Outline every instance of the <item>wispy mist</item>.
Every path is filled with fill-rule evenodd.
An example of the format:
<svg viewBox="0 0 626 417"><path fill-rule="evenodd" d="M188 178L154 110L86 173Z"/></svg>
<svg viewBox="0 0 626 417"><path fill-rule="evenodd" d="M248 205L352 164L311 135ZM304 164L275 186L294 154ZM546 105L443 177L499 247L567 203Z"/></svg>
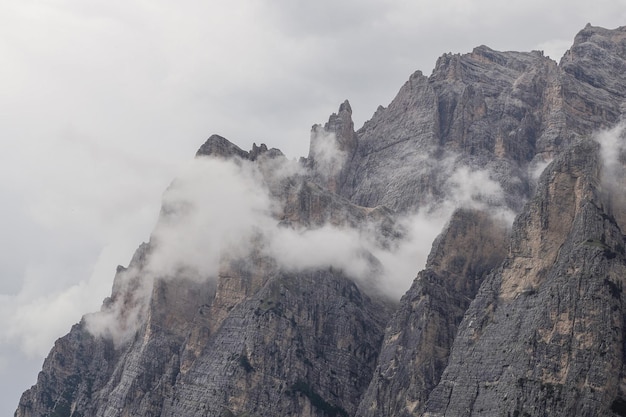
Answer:
<svg viewBox="0 0 626 417"><path fill-rule="evenodd" d="M393 237L382 238L380 219L366 217L372 209L357 207L326 190L327 198L337 200L336 205L313 207L309 210L339 210L335 213L321 213L326 222L319 224L285 222L281 219L285 206L309 180L332 180L340 171L346 155L337 148L335 134L318 129L313 134L311 155L315 163L307 169L300 164L282 157L260 157L254 162L237 158L200 157L191 162L165 192L160 217L151 238L145 258L140 264L118 274L114 297L106 303L103 312L86 317L89 327L94 334L111 336L119 343L126 341L143 321L155 279L176 280L181 278L199 281L217 280L224 259L248 259L253 251L273 259L279 269L295 273L306 270L332 268L340 270L369 291L376 291L390 298L399 299L425 264L433 241L443 228L454 210L461 207L487 210L511 223L513 215L506 207L504 191L487 170L477 170L455 165L455 158L449 158L443 166L448 173L443 189L445 196L434 204L428 204L411 213L399 215L391 212L382 215L393 223ZM351 221L349 210L360 212L364 218L357 222Z"/></svg>
<svg viewBox="0 0 626 417"><path fill-rule="evenodd" d="M626 231L626 194L625 190L626 182L626 122L622 122L613 128L596 133L595 139L600 145L600 154L602 158L603 165L602 174L602 184L607 195L610 210L618 223L622 231Z"/></svg>
<svg viewBox="0 0 626 417"><path fill-rule="evenodd" d="M329 132L317 124L311 133L311 142L310 157L314 162L316 172L326 180L337 175L341 169L347 156L346 152L340 150L335 132Z"/></svg>
<svg viewBox="0 0 626 417"><path fill-rule="evenodd" d="M224 160L212 158L200 158L194 160L165 193L161 217L152 236L153 251L146 269L150 274L167 278L175 276L182 268L187 269L192 268L199 278L216 277L220 258L225 255L235 258L242 257L249 253L252 236L270 229L276 222L272 217L272 201L257 165L248 161L236 160Z"/></svg>
<svg viewBox="0 0 626 417"><path fill-rule="evenodd" d="M88 314L84 316L87 330L94 335L111 339L117 347L122 345L131 340L140 326L144 321L154 282L154 277L149 274L142 274L138 268L132 267L127 270L118 272L115 279L112 297L106 299L100 312Z"/></svg>
<svg viewBox="0 0 626 417"><path fill-rule="evenodd" d="M330 113L338 102L348 96L363 118L373 113L378 105L388 103L407 76L417 68L428 73L442 51L463 52L485 42L495 49L544 49L558 41L561 54L571 43L572 35L588 21L610 27L624 24L624 2L611 0L599 7L590 1L560 2L562 14L549 12L547 2L523 2L505 7L492 1L460 7L458 1L440 3L426 9L420 2L330 2L306 3L237 1L231 2L100 2L86 7L84 2L29 2L9 0L0 4L3 61L0 106L3 110L2 139L5 151L0 155L2 176L4 255L2 267L2 344L16 351L33 353L37 368L53 342L86 312L95 309L109 292L115 265L126 262L137 242L147 238L159 209L156 198L173 176L168 170L131 161L133 170L119 170L119 154L102 160L104 147L153 158L176 165L195 151L198 139L209 131L223 131L228 137L270 140L291 157L306 153L307 142L294 139L319 115ZM30 373L28 384L14 380L19 371L1 376L9 393L0 396L5 416L13 412L19 393L35 381L36 372ZM84 165L71 162L79 144L88 141L99 145L93 152L101 161L83 158ZM68 130L76 132L76 144L64 146L53 140ZM487 16L492 24L477 28L476 21ZM20 362L11 354L8 362Z"/></svg>
<svg viewBox="0 0 626 417"><path fill-rule="evenodd" d="M611 129L598 132L595 136L596 141L601 145L601 155L603 160L605 176L613 176L623 170L626 163L626 122L623 122Z"/></svg>

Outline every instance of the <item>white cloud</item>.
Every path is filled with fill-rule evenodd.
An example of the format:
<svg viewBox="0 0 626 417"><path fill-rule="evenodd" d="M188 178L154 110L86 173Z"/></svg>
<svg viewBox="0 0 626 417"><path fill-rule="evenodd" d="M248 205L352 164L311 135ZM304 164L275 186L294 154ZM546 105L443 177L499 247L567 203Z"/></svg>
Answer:
<svg viewBox="0 0 626 417"><path fill-rule="evenodd" d="M175 275L181 267L193 267L200 277L216 277L221 256L225 253L235 256L248 253L250 242L254 234L276 223L271 217L272 204L266 186L261 180L261 175L256 164L241 160L224 160L213 158L199 158L194 160L165 193L161 218L153 234L154 251L151 255L148 270L155 275Z"/></svg>
<svg viewBox="0 0 626 417"><path fill-rule="evenodd" d="M154 282L151 274L144 274L132 267L127 270L117 273L114 285L114 292L112 299L108 299L104 304L100 312L84 315L87 330L96 336L110 338L118 348L133 338L140 326L144 321Z"/></svg>
<svg viewBox="0 0 626 417"><path fill-rule="evenodd" d="M530 177L533 181L537 182L547 166L552 162L553 158L550 158L545 160L538 160L530 164L528 168L528 172Z"/></svg>
<svg viewBox="0 0 626 417"><path fill-rule="evenodd" d="M301 178L302 168L295 168L293 162L281 157L254 162L238 159L198 158L191 162L165 193L162 213L151 239L146 264L139 270L131 269L118 275L117 284L126 297L116 296L101 313L87 316L88 327L94 334L111 336L116 343L124 343L145 319L145 308L150 299L153 281L157 279L175 280L179 279L216 280L224 259L247 259L252 250L261 248L263 254L275 260L279 268L296 273L305 270L334 268L340 270L367 289L380 291L390 297L397 299L407 290L417 273L425 264L432 242L447 220L456 204L451 204L432 212L423 211L399 220L396 229L403 232L403 236L393 241L381 241L380 229L375 220L353 227L347 224L327 224L309 230L300 225L286 226L280 224L277 214L281 213L282 197L271 196L270 190L287 175L296 175L293 179Z"/></svg>
<svg viewBox="0 0 626 417"><path fill-rule="evenodd" d="M267 251L268 255L272 256L284 269L298 271L328 267L333 267L343 270L348 276L358 279L365 279L370 278L372 266L369 253L370 247L359 231L355 229L335 227L327 225L318 229L308 230L296 230L289 228L280 228L273 231Z"/></svg>
<svg viewBox="0 0 626 417"><path fill-rule="evenodd" d="M485 170L472 170L468 167L462 166L454 169L447 182L449 188L448 193L448 197L455 206L479 209L484 209L495 206L500 206L504 205L504 193L499 183L491 179L489 171Z"/></svg>
<svg viewBox="0 0 626 417"><path fill-rule="evenodd" d="M384 282L378 282L379 288L394 299L399 299L408 289L419 271L424 268L434 240L446 224L452 212L447 207L431 212L424 210L401 219L400 223L406 232L405 237L390 249L373 248L372 252L384 267Z"/></svg>
<svg viewBox="0 0 626 417"><path fill-rule="evenodd" d="M601 131L595 134L595 140L601 145L600 150L604 166L604 173L608 176L615 175L616 171L620 171L624 169L624 164L626 161L626 122L623 122L610 129Z"/></svg>
<svg viewBox="0 0 626 417"><path fill-rule="evenodd" d="M626 194L623 189L626 183L626 122L622 122L613 128L595 133L595 139L600 145L600 152L603 164L602 171L602 183L608 202L610 211L616 220L622 231L626 230Z"/></svg>
<svg viewBox="0 0 626 417"><path fill-rule="evenodd" d="M326 131L323 127L316 125L311 132L310 157L312 157L315 163L316 171L322 176L324 180L335 177L341 170L347 157L347 152L339 150L339 145L335 133Z"/></svg>
<svg viewBox="0 0 626 417"><path fill-rule="evenodd" d="M294 272L331 267L341 270L368 289L375 289L397 299L407 290L418 271L424 267L433 241L456 208L463 207L492 210L502 216L514 216L505 206L503 190L486 170L472 170L463 166L456 168L452 157L445 160L444 168L450 171L444 201L396 220L396 228L403 236L394 240L381 241L380 229L374 221L354 226L340 222L309 229L302 225L282 226L279 221L284 195L272 195L270 190L280 190L280 182L291 175L291 180L303 180L303 168L285 158L262 158L255 162L233 158L202 157L192 161L165 192L161 216L150 241L151 249L141 270L125 271L118 279L119 285L134 289L128 291L133 300L129 309L127 299L118 297L103 313L88 317L89 328L97 334L111 334L117 342L123 342L142 322L154 279L177 279L216 280L224 259L247 259L252 250L261 247L262 252L276 261L279 268ZM336 148L334 135L317 132L313 140L312 155L318 158L317 168L329 173L340 165L344 154ZM137 289L132 283L137 279L142 283Z"/></svg>
<svg viewBox="0 0 626 417"><path fill-rule="evenodd" d="M42 294L37 285L45 276L34 276L27 273L26 280L31 281L22 288L17 296L1 295L2 305L0 309L3 332L0 336L0 345L16 346L27 355L39 358L48 353L54 340L69 330L69 326L76 322L85 313L101 303L103 294L110 290L110 285L102 285L101 281L90 280L77 283L61 289Z"/></svg>

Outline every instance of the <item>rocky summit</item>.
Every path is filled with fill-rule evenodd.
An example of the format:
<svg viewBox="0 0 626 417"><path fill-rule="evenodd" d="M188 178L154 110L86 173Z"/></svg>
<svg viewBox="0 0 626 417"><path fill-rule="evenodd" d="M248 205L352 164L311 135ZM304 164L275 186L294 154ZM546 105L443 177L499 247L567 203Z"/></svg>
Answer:
<svg viewBox="0 0 626 417"><path fill-rule="evenodd" d="M348 100L322 125L313 125L309 155L295 162L263 144L246 151L215 134L201 146L189 168L165 191L161 214L149 242L140 245L128 267L118 267L111 294L99 312L89 314L55 343L34 386L22 395L15 417L242 416L388 417L409 416L626 416L626 126L626 26L612 30L586 25L559 63L539 52L500 52L481 45L468 54L443 54L430 77L414 72L388 107L382 107L357 131Z"/></svg>

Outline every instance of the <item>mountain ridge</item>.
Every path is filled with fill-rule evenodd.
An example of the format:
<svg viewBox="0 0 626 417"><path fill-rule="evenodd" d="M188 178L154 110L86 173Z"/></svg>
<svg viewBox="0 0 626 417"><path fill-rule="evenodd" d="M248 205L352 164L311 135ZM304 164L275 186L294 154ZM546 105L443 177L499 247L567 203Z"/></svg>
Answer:
<svg viewBox="0 0 626 417"><path fill-rule="evenodd" d="M139 248L128 268L118 268L112 293L100 312L88 315L53 347L34 386L24 393L14 416L235 416L270 415L293 416L594 415L623 416L625 407L624 375L624 299L626 205L623 196L626 160L624 130L619 123L626 106L626 27L609 30L589 25L579 32L559 64L537 52L497 52L483 45L466 54L443 54L429 78L415 71L388 107L382 107L357 131L347 99L324 125L312 126L309 156L297 162L262 144L246 151L215 134L200 147L190 171L172 183L165 195L160 218L150 241ZM400 301L391 299L388 292L399 273L407 283ZM422 269L414 247L419 242L431 251Z"/></svg>

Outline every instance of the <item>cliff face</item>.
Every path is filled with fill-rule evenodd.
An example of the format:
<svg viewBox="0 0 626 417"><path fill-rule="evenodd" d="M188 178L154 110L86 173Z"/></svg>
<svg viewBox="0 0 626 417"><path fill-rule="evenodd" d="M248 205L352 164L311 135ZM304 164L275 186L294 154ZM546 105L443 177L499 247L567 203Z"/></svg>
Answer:
<svg viewBox="0 0 626 417"><path fill-rule="evenodd" d="M256 145L248 152L214 134L196 153L201 168L174 182L166 194L161 216L150 242L140 247L128 268L118 268L112 293L98 313L90 314L55 344L34 386L23 394L15 416L409 416L461 416L626 415L624 305L626 202L626 142L620 128L598 135L597 130L616 126L626 109L626 28L611 30L586 26L558 65L540 52L496 52L482 45L467 55L443 55L430 78L415 72L387 108L381 107L363 127L355 131L350 104L346 100L324 126L313 126L309 156L298 163L289 162L279 150ZM425 211L451 215L434 243L424 270L410 273L416 279L398 303L382 293L393 258L411 235L406 219ZM236 179L216 189L215 177ZM512 227L501 213L518 214ZM553 159L537 182L534 173ZM225 213L215 208L227 200Z"/></svg>
<svg viewBox="0 0 626 417"><path fill-rule="evenodd" d="M506 191L505 205L518 211L530 192L525 168L536 155L546 152L542 144L549 135L557 135L561 125L558 115L558 103L554 103L551 96L558 82L559 69L555 63L538 52L527 53L497 52L483 46L466 55L445 55L440 58L431 78L416 72L401 89L397 96L387 108L380 108L371 119L356 133L360 141L346 167L345 179L340 192L358 204L371 206L382 204L397 210L410 210L433 203L442 198L445 183L452 171L462 166L488 170ZM395 180L390 184L388 179L392 174Z"/></svg>
<svg viewBox="0 0 626 417"><path fill-rule="evenodd" d="M430 395L425 415L575 415L580 416L623 415L624 398L622 377L624 358L624 310L622 289L626 266L622 231L601 198L599 177L600 165L596 145L587 141L578 143L555 160L542 177L538 192L514 225L510 252L500 269L487 278L460 325L448 363L439 383Z"/></svg>
<svg viewBox="0 0 626 417"><path fill-rule="evenodd" d="M420 272L411 287L402 299L399 307L387 326L377 368L371 383L361 402L357 416L412 416L421 411L432 389L436 386L445 367L459 325L470 303L486 274L500 263L506 254L507 226L483 212L471 210L461 210L454 213L447 227L435 242L426 269Z"/></svg>
<svg viewBox="0 0 626 417"><path fill-rule="evenodd" d="M105 301L102 311L76 325L69 335L61 339L46 363L36 386L23 396L17 415L31 416L48 414L93 416L130 415L192 416L253 414L258 415L353 415L362 393L369 383L392 304L384 297L373 298L366 294L367 282L361 281L360 288L340 270L332 267L290 270L262 251L266 237L259 231L251 238L259 241L243 257L235 253L221 254L216 275L203 276L181 264L176 267L174 276L153 277L153 260L162 253L165 238L177 236L162 231L183 226L186 218L196 216L192 201L166 198L159 222L150 243L140 248L128 268L119 268L112 297ZM287 169L288 160L277 151L255 146L251 152L245 152L219 136L213 136L199 150L198 157L216 161L232 161L243 170L256 168L274 201L272 217L279 229L292 230L330 225L338 227L367 223L380 228L376 234L381 240L395 229L386 210L374 210L358 207L320 187L300 174L279 175L280 169ZM93 336L88 330L101 322L100 316L113 320L101 335ZM175 195L186 186L186 178L174 182L167 192ZM59 391L47 389L49 382L59 386Z"/></svg>
<svg viewBox="0 0 626 417"><path fill-rule="evenodd" d="M564 415L624 415L621 382L623 358L623 329L622 282L624 274L623 210L624 138L615 139L622 145L606 144L602 153L588 137L596 129L612 125L622 111L624 90L610 87L623 82L624 30L609 31L587 26L576 38L575 44L565 56L559 69L548 63L542 71L534 69L536 86L528 89L528 74L514 83L526 92L521 103L535 103L535 110L526 110L526 117L533 118L532 129L512 146L533 149L534 156L524 158L521 152L511 159L521 166L536 159L557 156L542 177L534 195L513 226L507 254L492 248L484 249L496 262L481 259L481 248L503 240L484 236L486 225L469 235L475 240L462 244L449 239L455 228L457 215L434 245L427 269L421 272L388 325L376 373L360 407L359 415L383 416L414 415ZM475 300L473 287L455 293L474 274L464 271L449 281L440 272L446 264L436 261L437 254L447 254L448 258L471 259L484 267L477 281L485 280ZM455 59L469 67L475 53ZM589 55L603 56L608 65L592 62ZM497 254L507 258L488 276L489 268L498 265ZM433 327L438 339L424 343ZM503 57L494 61L502 65L512 62ZM479 252L463 258L469 247ZM468 218L460 223L467 228L473 227ZM463 138L459 132L451 137ZM614 356L607 356L606 347ZM467 264L462 260L455 266Z"/></svg>

